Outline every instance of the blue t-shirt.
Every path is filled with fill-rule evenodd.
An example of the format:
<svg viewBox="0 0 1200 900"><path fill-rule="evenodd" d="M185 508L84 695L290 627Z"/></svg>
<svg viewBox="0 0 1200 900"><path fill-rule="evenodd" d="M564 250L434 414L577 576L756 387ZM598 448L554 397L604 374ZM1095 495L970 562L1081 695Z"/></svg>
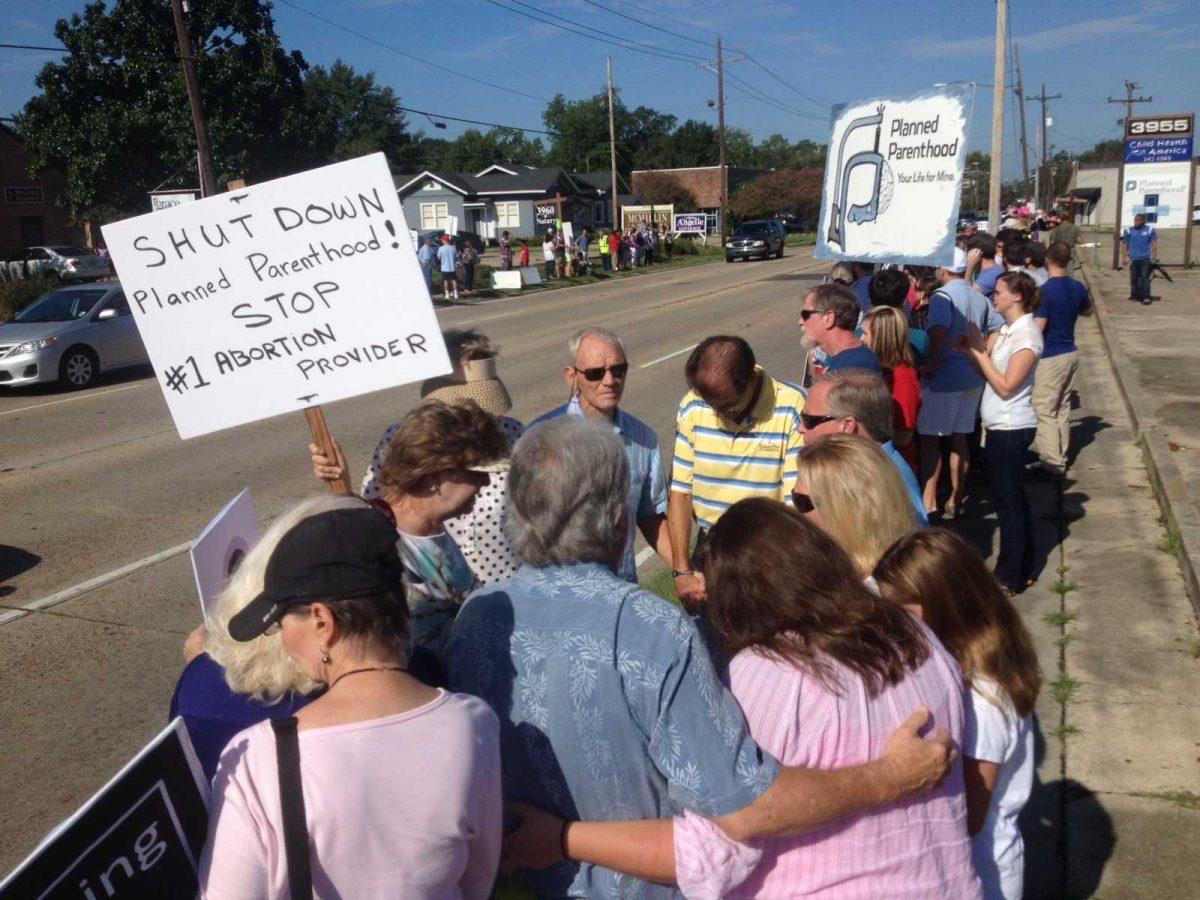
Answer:
<svg viewBox="0 0 1200 900"><path fill-rule="evenodd" d="M1076 351L1075 328L1077 317L1091 308L1091 301L1086 286L1076 279L1061 276L1050 278L1042 288L1042 301L1034 316L1047 321L1044 333L1044 344L1043 359Z"/></svg>
<svg viewBox="0 0 1200 900"><path fill-rule="evenodd" d="M878 359L872 350L864 344L857 347L847 349L835 355L828 357L826 364L826 371L831 371L848 368L859 368L881 374L882 370Z"/></svg>
<svg viewBox="0 0 1200 900"><path fill-rule="evenodd" d="M458 255L457 250L453 244L444 244L437 250L437 254L440 264L442 273L454 273L456 269L457 259Z"/></svg>
<svg viewBox="0 0 1200 900"><path fill-rule="evenodd" d="M889 440L880 446L897 467L918 517L922 526L928 526L929 522L920 486L913 469L896 448L893 442Z"/></svg>
<svg viewBox="0 0 1200 900"><path fill-rule="evenodd" d="M869 285L872 275L866 275L856 281L852 287L858 299L861 308L864 313L870 310L872 305L869 294Z"/></svg>
<svg viewBox="0 0 1200 900"><path fill-rule="evenodd" d="M1151 255L1151 243L1157 241L1157 234L1155 229L1148 225L1144 225L1140 228L1126 228L1121 241L1127 245L1130 260L1136 260L1149 259Z"/></svg>
<svg viewBox="0 0 1200 900"><path fill-rule="evenodd" d="M995 265L990 268L981 271L976 278L974 283L977 289L990 299L993 295L995 291L998 278L1006 272L1003 266Z"/></svg>
<svg viewBox="0 0 1200 900"><path fill-rule="evenodd" d="M194 658L181 673L170 706L169 719L182 716L190 738L206 777L211 781L215 773L222 750L237 733L264 720L292 716L315 698L294 693L274 704L268 704L231 691L225 679L223 667L205 653Z"/></svg>
<svg viewBox="0 0 1200 900"><path fill-rule="evenodd" d="M928 332L923 329L910 327L909 332L909 342L915 358L915 363L918 367L923 365L927 359L929 354L929 346L930 342Z"/></svg>
<svg viewBox="0 0 1200 900"><path fill-rule="evenodd" d="M996 313L982 293L961 279L953 279L933 293L930 298L927 328L931 333L935 328L944 328L946 333L941 352L937 358L930 360L936 368L922 381L922 390L938 393L962 391L982 387L983 380L967 357L953 348L958 337L967 331L968 323L974 323L984 335L1000 329L1004 320Z"/></svg>

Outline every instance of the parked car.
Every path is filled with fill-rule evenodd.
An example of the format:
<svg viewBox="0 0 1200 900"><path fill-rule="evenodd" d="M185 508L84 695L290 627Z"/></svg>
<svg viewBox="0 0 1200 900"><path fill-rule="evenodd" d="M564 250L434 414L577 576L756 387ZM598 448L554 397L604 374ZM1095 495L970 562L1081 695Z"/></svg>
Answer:
<svg viewBox="0 0 1200 900"><path fill-rule="evenodd" d="M726 260L729 264L738 258L750 259L750 257L769 258L773 252L777 258L782 258L786 239L786 232L782 223L776 220L751 220L739 225L732 236L726 241L725 252Z"/></svg>
<svg viewBox="0 0 1200 900"><path fill-rule="evenodd" d="M110 261L86 249L67 245L44 245L25 248L21 258L4 264L8 273L19 278L27 278L42 274L51 274L63 282L81 282L95 280L111 276L113 271Z"/></svg>
<svg viewBox="0 0 1200 900"><path fill-rule="evenodd" d="M69 389L89 387L101 372L123 367L146 364L149 360L127 300L119 282L58 288L45 294L0 327L0 386L16 386L57 381Z"/></svg>
<svg viewBox="0 0 1200 900"><path fill-rule="evenodd" d="M486 243L477 233L459 230L456 234L456 245L461 248L467 242L472 243L477 251L481 254L485 251ZM444 229L427 229L419 232L418 239L418 246L424 243L427 238L432 236L436 244L440 246L442 237L446 233Z"/></svg>

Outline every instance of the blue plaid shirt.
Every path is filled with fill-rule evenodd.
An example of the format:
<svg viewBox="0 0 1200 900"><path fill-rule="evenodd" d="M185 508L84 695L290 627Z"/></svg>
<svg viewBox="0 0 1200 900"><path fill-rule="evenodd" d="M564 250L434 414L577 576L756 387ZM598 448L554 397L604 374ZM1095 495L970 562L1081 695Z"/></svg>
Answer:
<svg viewBox="0 0 1200 900"><path fill-rule="evenodd" d="M699 631L680 609L616 576L598 562L543 568L524 566L510 580L478 591L470 597L456 619L445 657L451 689L482 697L500 717L504 793L507 800L530 802L568 818L582 820L629 820L670 817L686 807L711 818L746 807L767 789L778 774L778 763L754 744L738 703L719 680ZM662 898L679 896L675 890L588 864L562 863L546 870L524 874L527 884L541 897Z"/></svg>

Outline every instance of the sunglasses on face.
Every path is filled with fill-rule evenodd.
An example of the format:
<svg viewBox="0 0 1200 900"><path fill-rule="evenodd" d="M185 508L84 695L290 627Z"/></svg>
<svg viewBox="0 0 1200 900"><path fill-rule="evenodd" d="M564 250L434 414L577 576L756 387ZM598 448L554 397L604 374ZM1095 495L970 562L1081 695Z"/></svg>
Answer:
<svg viewBox="0 0 1200 900"><path fill-rule="evenodd" d="M803 426L807 430L811 430L827 422L833 421L840 417L832 415L822 415L810 414L801 412L800 416Z"/></svg>
<svg viewBox="0 0 1200 900"><path fill-rule="evenodd" d="M622 379L626 377L629 367L628 361L622 363L606 367L605 366L584 368L574 367L575 371L581 373L588 382L597 382L602 380L606 372L611 372L614 378L618 379Z"/></svg>
<svg viewBox="0 0 1200 900"><path fill-rule="evenodd" d="M808 513L815 510L815 506L810 495L794 490L792 494L793 507L800 513Z"/></svg>
<svg viewBox="0 0 1200 900"><path fill-rule="evenodd" d="M806 322L813 316L821 314L822 311L807 309L800 311L801 320Z"/></svg>

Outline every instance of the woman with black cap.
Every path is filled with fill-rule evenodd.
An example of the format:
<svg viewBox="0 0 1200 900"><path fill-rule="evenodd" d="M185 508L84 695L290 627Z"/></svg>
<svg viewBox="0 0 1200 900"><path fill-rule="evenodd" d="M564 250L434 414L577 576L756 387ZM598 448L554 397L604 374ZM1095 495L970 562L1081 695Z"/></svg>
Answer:
<svg viewBox="0 0 1200 900"><path fill-rule="evenodd" d="M259 723L238 734L224 750L213 787L209 838L200 864L202 898L375 897L485 897L490 892L498 864L501 834L498 719L476 698L429 688L408 674L408 616L403 571L391 521L368 504L330 497L328 509L306 516L269 546L266 538L249 554L238 576L244 585L257 584L261 589L239 612L211 624L237 641L258 646L283 669L328 687L323 695L290 718Z"/></svg>

